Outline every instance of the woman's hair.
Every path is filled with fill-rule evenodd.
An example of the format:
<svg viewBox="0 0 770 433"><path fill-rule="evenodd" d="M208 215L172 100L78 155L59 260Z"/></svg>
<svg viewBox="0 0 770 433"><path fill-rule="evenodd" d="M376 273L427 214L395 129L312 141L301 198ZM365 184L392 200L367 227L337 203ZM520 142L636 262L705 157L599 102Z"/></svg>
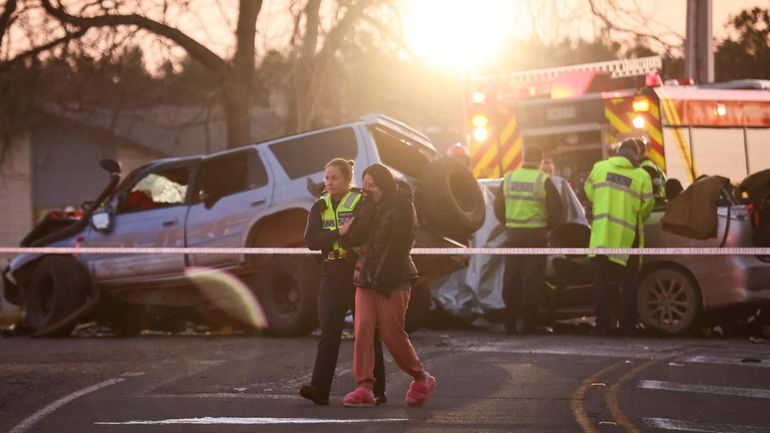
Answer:
<svg viewBox="0 0 770 433"><path fill-rule="evenodd" d="M382 192L384 197L388 197L394 193L397 187L395 179L389 169L382 164L376 163L366 168L364 172L364 176L369 175L377 186Z"/></svg>
<svg viewBox="0 0 770 433"><path fill-rule="evenodd" d="M332 167L338 168L343 175L346 180L353 180L353 172L354 160L346 160L342 158L334 158L326 164L325 168Z"/></svg>

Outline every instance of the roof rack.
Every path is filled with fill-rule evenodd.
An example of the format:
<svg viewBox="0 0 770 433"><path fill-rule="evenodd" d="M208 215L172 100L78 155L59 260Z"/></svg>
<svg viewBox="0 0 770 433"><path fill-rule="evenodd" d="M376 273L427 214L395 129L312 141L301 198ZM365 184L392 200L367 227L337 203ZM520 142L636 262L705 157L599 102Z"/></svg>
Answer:
<svg viewBox="0 0 770 433"><path fill-rule="evenodd" d="M475 81L499 80L512 85L539 82L550 81L563 74L571 72L591 71L609 73L612 78L636 76L659 71L662 66L662 61L659 55L639 58L590 63L525 71L510 73L506 75L493 75L479 76L472 79Z"/></svg>

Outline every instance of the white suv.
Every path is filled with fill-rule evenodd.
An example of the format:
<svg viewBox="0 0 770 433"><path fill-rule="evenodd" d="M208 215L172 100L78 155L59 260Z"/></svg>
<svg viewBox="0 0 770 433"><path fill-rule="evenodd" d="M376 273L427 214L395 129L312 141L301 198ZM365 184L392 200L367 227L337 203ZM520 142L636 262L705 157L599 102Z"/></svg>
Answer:
<svg viewBox="0 0 770 433"><path fill-rule="evenodd" d="M320 193L325 163L336 156L355 160L358 185L364 168L373 163L383 163L415 188L418 215L421 225L417 243L423 246L466 240L484 221L485 211L481 192L468 168L454 158L438 158L430 139L402 123L380 115L368 115L353 123L294 135L210 155L156 160L131 172L118 186L119 166L115 161L102 162L114 179L81 219L45 218L24 240L21 246L140 247L304 247L303 235L308 212ZM107 318L118 332L129 334L139 331L135 312L141 307L183 307L209 313L227 304L196 288L186 271L200 267L224 271L239 278L256 295L267 318L269 332L275 335L302 335L315 328L320 269L316 257L306 255L175 254L85 254L73 255L24 254L14 258L3 273L6 300L25 307L25 319L38 335L67 335L79 320L95 313ZM437 258L423 257L422 275L428 279L457 268Z"/></svg>

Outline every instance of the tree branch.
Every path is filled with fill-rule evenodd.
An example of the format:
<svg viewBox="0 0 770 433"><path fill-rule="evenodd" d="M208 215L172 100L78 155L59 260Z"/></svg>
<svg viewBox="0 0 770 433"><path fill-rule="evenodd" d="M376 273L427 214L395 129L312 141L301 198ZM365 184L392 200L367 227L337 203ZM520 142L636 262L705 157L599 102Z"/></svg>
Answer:
<svg viewBox="0 0 770 433"><path fill-rule="evenodd" d="M89 29L87 28L82 28L74 32L69 33L60 38L43 45L34 48L19 54L13 58L5 62L0 63L0 72L3 72L18 63L28 58L36 56L41 53L49 50L55 47L66 43L72 40L82 37Z"/></svg>
<svg viewBox="0 0 770 433"><path fill-rule="evenodd" d="M67 13L62 6L57 7L52 4L50 0L40 0L46 12L62 22L82 28L128 26L134 26L171 40L185 50L193 58L212 71L223 74L228 68L228 63L206 47L179 30L141 15L136 14L122 15L115 15L107 14L91 17L76 16Z"/></svg>
<svg viewBox="0 0 770 433"><path fill-rule="evenodd" d="M7 2L2 13L0 16L0 46L2 46L3 38L6 33L10 23L12 14L15 12L17 5L17 0L7 0Z"/></svg>
<svg viewBox="0 0 770 433"><path fill-rule="evenodd" d="M668 50L674 47L664 39L661 35L649 32L640 32L639 30L618 25L613 22L606 13L600 10L597 4L596 0L588 0L589 6L592 14L603 23L605 27L608 31L612 30L654 40L659 43ZM626 13L630 13L629 11L616 5L615 7ZM675 33L672 34L681 40L683 40L682 36Z"/></svg>

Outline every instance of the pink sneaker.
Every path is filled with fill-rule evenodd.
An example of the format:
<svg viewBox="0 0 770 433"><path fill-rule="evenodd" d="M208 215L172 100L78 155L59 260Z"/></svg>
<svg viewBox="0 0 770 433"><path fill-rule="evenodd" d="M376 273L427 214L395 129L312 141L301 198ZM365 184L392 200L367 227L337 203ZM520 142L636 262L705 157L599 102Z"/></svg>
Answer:
<svg viewBox="0 0 770 433"><path fill-rule="evenodd" d="M426 373L427 377L424 381L412 381L409 390L406 395L405 401L408 406L413 407L421 406L427 401L430 394L437 384L436 378Z"/></svg>
<svg viewBox="0 0 770 433"><path fill-rule="evenodd" d="M344 407L374 407L376 404L376 400L374 396L373 391L369 388L362 386L346 395L342 401Z"/></svg>

